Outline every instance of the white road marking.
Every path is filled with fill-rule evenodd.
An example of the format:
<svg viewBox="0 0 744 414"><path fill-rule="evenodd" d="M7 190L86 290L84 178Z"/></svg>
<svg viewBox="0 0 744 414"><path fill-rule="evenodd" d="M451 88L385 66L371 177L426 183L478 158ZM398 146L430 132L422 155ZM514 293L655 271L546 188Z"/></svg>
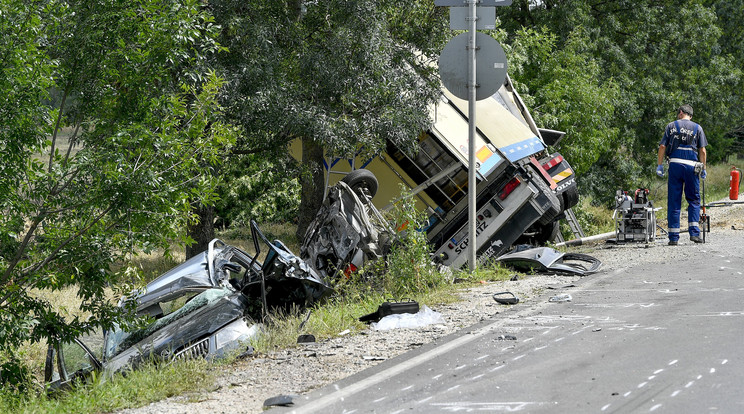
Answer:
<svg viewBox="0 0 744 414"><path fill-rule="evenodd" d="M656 410L662 406L662 404L658 404L654 406L652 407L651 407L649 411L651 411L651 412Z"/></svg>
<svg viewBox="0 0 744 414"><path fill-rule="evenodd" d="M456 385L447 389L446 392L449 392L457 389L460 388L461 384L457 384L459 385Z"/></svg>
<svg viewBox="0 0 744 414"><path fill-rule="evenodd" d="M694 383L696 381L692 381L688 382L685 386L685 388L687 388L691 387Z"/></svg>
<svg viewBox="0 0 744 414"><path fill-rule="evenodd" d="M606 411L611 405L612 404L607 404L601 408L601 411Z"/></svg>
<svg viewBox="0 0 744 414"><path fill-rule="evenodd" d="M664 369L659 369L655 371L654 372L655 375L660 373L664 371Z"/></svg>
<svg viewBox="0 0 744 414"><path fill-rule="evenodd" d="M645 386L645 384L646 386L648 382L644 382L640 383L637 387L637 388L641 388Z"/></svg>
<svg viewBox="0 0 744 414"><path fill-rule="evenodd" d="M671 395L671 397L675 397L682 391L680 390L675 390Z"/></svg>
<svg viewBox="0 0 744 414"><path fill-rule="evenodd" d="M673 360L667 364L669 365L667 366L670 366L675 364L679 361L677 360Z"/></svg>

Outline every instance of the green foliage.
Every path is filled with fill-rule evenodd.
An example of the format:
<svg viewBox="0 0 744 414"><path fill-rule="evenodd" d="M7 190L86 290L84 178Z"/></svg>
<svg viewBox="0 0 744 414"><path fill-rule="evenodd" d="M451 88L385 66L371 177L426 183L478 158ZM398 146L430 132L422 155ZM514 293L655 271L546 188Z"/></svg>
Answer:
<svg viewBox="0 0 744 414"><path fill-rule="evenodd" d="M88 384L79 384L68 391L52 396L30 392L12 394L0 389L0 413L91 413L110 412L122 409L139 407L155 401L192 391L200 391L212 384L213 374L207 370L207 361L199 360L178 361L170 364L146 364L124 376L119 374L105 381L98 377Z"/></svg>
<svg viewBox="0 0 744 414"><path fill-rule="evenodd" d="M416 209L413 197L409 194L404 197L392 211L392 222L399 232L398 236L385 260L385 272L382 276L384 293L396 298L410 297L429 290L444 283L445 279L443 275L432 262L430 247L425 232L420 230L426 227L427 221L426 215Z"/></svg>
<svg viewBox="0 0 744 414"><path fill-rule="evenodd" d="M581 190L599 201L619 187L637 186L652 175L659 140L666 124L674 119L676 108L683 103L691 103L695 109L694 120L702 125L709 139L709 160L722 160L737 143L737 131L744 123L742 95L738 92L742 87L741 32L740 28L741 2L705 1L629 1L594 2L585 0L561 0L538 2L516 2L509 8L497 8L503 26L508 33L510 69L539 125L568 131L560 149L580 174Z"/></svg>
<svg viewBox="0 0 744 414"><path fill-rule="evenodd" d="M591 54L591 39L586 31L579 27L570 33L562 48L555 50L557 38L546 31L520 30L512 47L513 54L522 59L513 72L515 78L523 82L531 93L532 114L536 122L543 127L565 131L567 135L561 146L562 153L574 166L578 174L582 174L607 151L607 143L617 143L618 126L612 125L612 117L619 92L617 85L611 80L602 79L602 71L599 62ZM611 146L617 149L617 144Z"/></svg>
<svg viewBox="0 0 744 414"><path fill-rule="evenodd" d="M183 229L190 218L190 199L212 200L214 183L204 174L231 143L236 131L218 121L220 108L216 100L223 82L201 65L205 54L217 51L210 19L196 1L141 0L136 2L70 1L28 2L4 0L0 23L7 41L2 43L0 86L6 89L0 107L8 126L0 128L0 192L0 242L0 351L12 352L19 343L52 338L65 341L97 326L107 327L124 312L109 302L110 286L115 294L129 291L119 283L131 269L119 264L141 249L148 251L184 239ZM70 286L76 287L81 311L92 316L87 320L75 315L66 319L37 292L58 291ZM51 87L62 92L56 108L43 104ZM66 151L60 151L61 128L72 130Z"/></svg>
<svg viewBox="0 0 744 414"><path fill-rule="evenodd" d="M274 222L292 222L296 216L299 199L298 167L296 162L290 160L288 154L284 154L284 159L270 159L258 154L249 154L237 157L231 157L229 164L223 168L222 183L218 189L221 199L217 202L216 211L220 219L219 224L237 229L243 228L248 229L251 218L259 223Z"/></svg>

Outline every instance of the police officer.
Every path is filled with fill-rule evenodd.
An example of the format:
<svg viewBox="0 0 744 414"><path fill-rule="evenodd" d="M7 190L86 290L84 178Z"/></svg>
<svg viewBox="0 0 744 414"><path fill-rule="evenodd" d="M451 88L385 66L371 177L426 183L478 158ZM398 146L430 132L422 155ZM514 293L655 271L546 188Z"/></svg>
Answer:
<svg viewBox="0 0 744 414"><path fill-rule="evenodd" d="M692 121L693 109L690 105L686 104L679 107L676 120L667 125L658 150L658 159L656 172L659 177L664 177L664 169L663 162L665 157L669 157L668 200L668 209L667 213L669 245L677 245L679 241L681 201L683 191L688 204L688 231L690 235L690 240L696 243L701 243L699 223L700 215L700 196L698 175L705 179L707 174L705 169L707 156L706 151L707 141L702 127Z"/></svg>

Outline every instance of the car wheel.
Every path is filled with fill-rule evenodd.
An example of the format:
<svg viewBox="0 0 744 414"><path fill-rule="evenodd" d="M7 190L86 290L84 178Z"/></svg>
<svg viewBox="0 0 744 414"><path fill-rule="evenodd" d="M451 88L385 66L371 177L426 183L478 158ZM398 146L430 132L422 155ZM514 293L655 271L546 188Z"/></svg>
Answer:
<svg viewBox="0 0 744 414"><path fill-rule="evenodd" d="M363 188L367 189L370 198L375 196L379 187L378 180L371 171L364 169L358 169L353 171L352 171L344 177L342 181L350 187L354 191L359 194Z"/></svg>

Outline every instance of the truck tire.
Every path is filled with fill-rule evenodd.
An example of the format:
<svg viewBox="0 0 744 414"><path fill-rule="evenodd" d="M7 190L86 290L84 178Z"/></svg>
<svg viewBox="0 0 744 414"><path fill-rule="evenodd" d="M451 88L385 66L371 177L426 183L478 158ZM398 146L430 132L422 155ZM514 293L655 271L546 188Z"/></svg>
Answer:
<svg viewBox="0 0 744 414"><path fill-rule="evenodd" d="M561 195L563 198L563 204L562 211L571 208L577 204L579 200L579 196L578 187L574 185L567 188Z"/></svg>
<svg viewBox="0 0 744 414"><path fill-rule="evenodd" d="M359 169L352 171L341 180L346 184L355 192L359 194L364 187L369 191L369 197L371 198L375 196L379 187L378 181L374 174L370 171L365 169Z"/></svg>
<svg viewBox="0 0 744 414"><path fill-rule="evenodd" d="M560 224L558 219L546 225L541 226L539 233L536 237L539 244L543 245L554 241L558 235L560 228Z"/></svg>
<svg viewBox="0 0 744 414"><path fill-rule="evenodd" d="M554 221L555 217L559 215L562 211L562 207L559 198L562 195L556 195L544 181L539 177L534 178L536 179L531 180L541 193L542 192L550 201L550 206L542 216L536 221L541 225L547 225Z"/></svg>

